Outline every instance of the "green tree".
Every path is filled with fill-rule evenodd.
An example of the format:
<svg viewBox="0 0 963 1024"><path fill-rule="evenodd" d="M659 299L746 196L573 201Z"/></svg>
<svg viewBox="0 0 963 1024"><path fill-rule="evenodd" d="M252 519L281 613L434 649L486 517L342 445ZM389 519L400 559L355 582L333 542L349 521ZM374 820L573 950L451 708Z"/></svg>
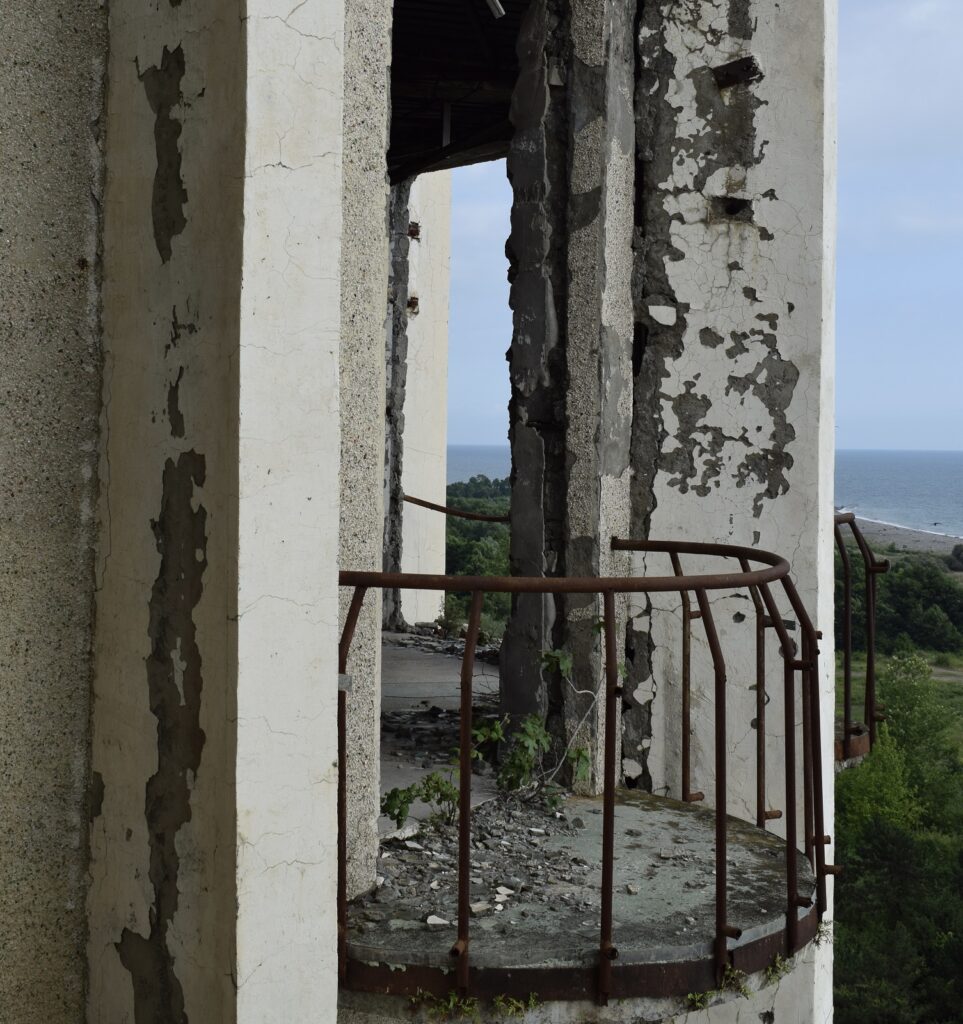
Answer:
<svg viewBox="0 0 963 1024"><path fill-rule="evenodd" d="M887 721L873 750L863 763L838 775L836 785L836 859L846 866L836 885L835 1003L837 1024L945 1024L963 1019L963 975L959 969L963 959L963 794L959 756L945 735L949 719L925 659L915 654L895 656L880 676L880 694L887 706Z"/></svg>

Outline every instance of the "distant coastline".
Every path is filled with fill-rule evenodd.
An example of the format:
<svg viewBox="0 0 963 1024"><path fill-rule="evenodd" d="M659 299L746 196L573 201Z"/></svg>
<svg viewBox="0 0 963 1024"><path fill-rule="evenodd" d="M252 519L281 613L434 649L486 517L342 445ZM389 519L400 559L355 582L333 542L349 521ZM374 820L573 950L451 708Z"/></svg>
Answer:
<svg viewBox="0 0 963 1024"><path fill-rule="evenodd" d="M857 522L870 545L878 553L888 545L893 544L898 548L914 552L949 555L956 545L963 544L963 537L908 528L893 524L857 517Z"/></svg>
<svg viewBox="0 0 963 1024"><path fill-rule="evenodd" d="M836 452L836 506L855 513L867 537L877 547L893 544L908 550L947 553L963 541L963 452L844 450ZM498 479L510 476L511 460L508 444L496 445L453 445L448 448L448 483L466 481L476 474Z"/></svg>

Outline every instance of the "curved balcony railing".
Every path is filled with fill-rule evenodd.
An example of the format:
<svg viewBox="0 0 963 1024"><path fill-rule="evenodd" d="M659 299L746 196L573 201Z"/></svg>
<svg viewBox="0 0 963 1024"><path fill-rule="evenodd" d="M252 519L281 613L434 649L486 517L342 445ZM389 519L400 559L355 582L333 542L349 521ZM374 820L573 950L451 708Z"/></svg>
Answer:
<svg viewBox="0 0 963 1024"><path fill-rule="evenodd" d="M842 629L844 698L842 736L837 753L839 758L845 760L865 754L875 745L878 723L884 720L876 699L876 665L875 661L877 576L889 571L889 562L876 558L860 529L853 513L836 513L834 519L834 535L843 573L843 616ZM863 716L863 723L855 722L853 714L853 678L852 665L853 643L853 591L854 575L852 561L842 532L847 527L854 540L863 564L866 662Z"/></svg>
<svg viewBox="0 0 963 1024"><path fill-rule="evenodd" d="M390 588L472 593L460 679L459 801L457 875L457 938L450 950L458 993L465 998L477 991L480 977L503 994L525 996L531 987L532 971L472 971L470 957L472 690L474 659L484 598L489 593L600 595L604 644L604 697L600 912L596 967L583 977L579 970L546 968L538 974L542 998L583 998L594 989L601 1004L610 997L686 994L693 977L705 979L709 970L719 985L729 965L745 971L764 969L776 952L791 955L812 938L826 905L826 877L839 869L826 863L825 848L831 841L824 831L818 671L818 636L789 575L788 561L776 555L750 548L719 544L613 540L614 550L665 554L672 564L673 575L619 578L456 577L378 572L340 572L339 585L353 590L340 642L339 671L344 674L357 621L367 590ZM650 965L619 963L613 917L617 726L621 692L616 637L616 595L677 593L684 604L683 657L686 678L691 670L689 652L691 621L701 620L713 665L714 775L714 929L711 960L653 972ZM710 593L748 590L755 606L757 643L769 628L775 631L783 658L785 783L784 787L785 923L775 948L771 939L738 942L743 932L728 916L727 668L723 643L713 617ZM411 994L412 973L349 960L347 947L346 848L345 840L347 777L346 724L348 695L339 693L339 961L342 983L349 989ZM757 755L757 826L779 815L766 807L764 721L759 720ZM738 570L704 574L685 573L682 558L719 558L738 565ZM417 975L419 987L446 994L452 986L446 970L421 968ZM800 845L815 874L815 900L800 893ZM801 629L801 651L790 636L775 596L779 591ZM689 790L688 764L684 764L684 795L691 801L702 796ZM757 651L758 680L765 682L764 650ZM687 726L690 709L685 678L682 713ZM802 714L802 751L797 750L798 708ZM803 794L802 822L798 821L797 796L800 781ZM765 693L761 686L760 706L764 713Z"/></svg>

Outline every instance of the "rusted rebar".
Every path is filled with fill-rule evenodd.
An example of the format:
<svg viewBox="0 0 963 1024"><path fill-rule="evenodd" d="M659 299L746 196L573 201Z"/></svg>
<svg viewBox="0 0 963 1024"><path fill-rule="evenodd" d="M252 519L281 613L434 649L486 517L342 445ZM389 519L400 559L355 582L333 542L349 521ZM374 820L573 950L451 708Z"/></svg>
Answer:
<svg viewBox="0 0 963 1024"><path fill-rule="evenodd" d="M453 517L472 521L507 524L511 521L508 515L496 516L470 512L430 502L413 496L405 495L403 500L408 503Z"/></svg>

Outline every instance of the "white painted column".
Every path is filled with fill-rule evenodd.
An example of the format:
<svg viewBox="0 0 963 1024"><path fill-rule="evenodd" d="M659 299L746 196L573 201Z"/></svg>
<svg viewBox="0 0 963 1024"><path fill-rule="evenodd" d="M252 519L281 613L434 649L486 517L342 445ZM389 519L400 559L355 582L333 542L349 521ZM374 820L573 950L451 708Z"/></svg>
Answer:
<svg viewBox="0 0 963 1024"><path fill-rule="evenodd" d="M114 4L111 21L104 243L105 373L93 717L94 816L91 828L88 1021L92 1024L132 1024L161 1019L223 1024L328 1023L336 1014L337 577L340 447L339 396L343 9L340 0L306 0L284 17L256 2L240 20L235 6L218 0L210 6Z"/></svg>
<svg viewBox="0 0 963 1024"><path fill-rule="evenodd" d="M409 199L409 219L418 225L418 234L409 243L409 314L407 322L407 367L402 481L404 493L442 504L446 503L448 330L450 265L451 173L444 171L419 176L413 183ZM403 510L402 568L403 572L441 574L445 569L445 516L407 503ZM443 595L425 591L401 591L402 613L407 623L431 622L443 612ZM417 298L417 314L410 307L410 299Z"/></svg>
<svg viewBox="0 0 963 1024"><path fill-rule="evenodd" d="M339 398L342 83L343 9L341 0L307 0L283 20L267 0L248 5L247 147L239 361L237 764L237 1024L281 1024L334 1021L337 997L335 896L337 876L337 580L340 457Z"/></svg>

